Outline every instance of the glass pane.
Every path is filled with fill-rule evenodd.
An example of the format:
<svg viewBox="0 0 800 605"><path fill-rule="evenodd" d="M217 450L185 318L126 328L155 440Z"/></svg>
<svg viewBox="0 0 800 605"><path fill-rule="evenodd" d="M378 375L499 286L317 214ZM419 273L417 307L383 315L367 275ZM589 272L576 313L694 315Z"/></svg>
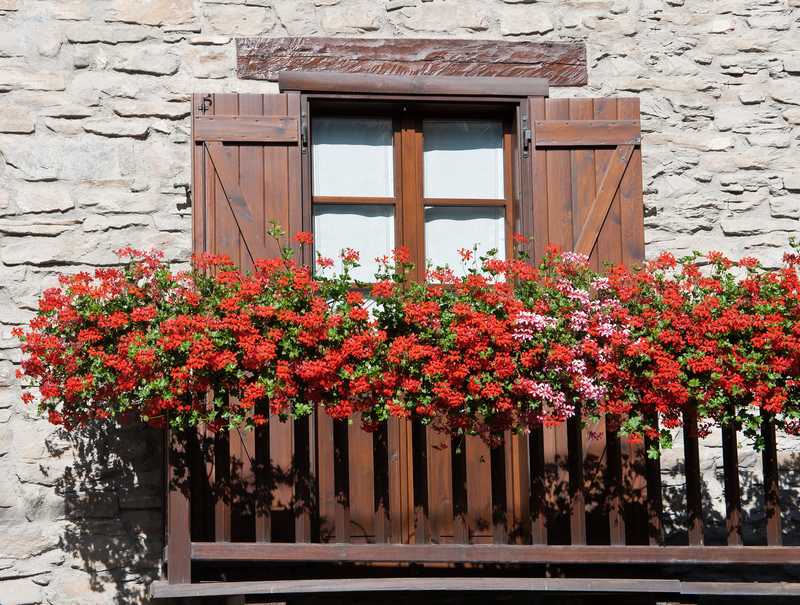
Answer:
<svg viewBox="0 0 800 605"><path fill-rule="evenodd" d="M477 244L477 256L485 255L489 250L497 249L497 258L505 259L505 209L501 207L435 206L425 206L425 244L426 258L434 267L447 265L458 275L463 275L471 265L464 263L458 251L463 248L470 249Z"/></svg>
<svg viewBox="0 0 800 605"><path fill-rule="evenodd" d="M393 154L393 132L391 119L322 117L313 119L312 125L313 169L313 194L321 196L351 196L394 197Z"/></svg>
<svg viewBox="0 0 800 605"><path fill-rule="evenodd" d="M364 205L316 204L314 208L314 231L316 252L335 261L334 268L326 271L340 272L342 268L340 253L344 248L353 248L359 252L361 266L355 269L352 274L357 279L364 281L374 281L374 275L378 267L375 258L390 255L395 245L394 205Z"/></svg>
<svg viewBox="0 0 800 605"><path fill-rule="evenodd" d="M424 195L428 198L461 198L504 199L503 161L503 129L501 121L489 120L424 120L423 125L424 147Z"/></svg>

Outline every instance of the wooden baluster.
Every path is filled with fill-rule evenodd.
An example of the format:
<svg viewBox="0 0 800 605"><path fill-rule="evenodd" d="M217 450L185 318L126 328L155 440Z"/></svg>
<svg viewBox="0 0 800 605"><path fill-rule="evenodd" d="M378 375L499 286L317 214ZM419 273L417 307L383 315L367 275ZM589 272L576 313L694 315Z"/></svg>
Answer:
<svg viewBox="0 0 800 605"><path fill-rule="evenodd" d="M383 422L374 434L373 439L374 481L375 539L376 543L387 543L390 535L389 518L389 485L388 462L388 429L387 424Z"/></svg>
<svg viewBox="0 0 800 605"><path fill-rule="evenodd" d="M649 532L649 543L652 545L663 545L664 541L663 519L663 498L662 489L660 457L652 458L648 456L646 462L647 496L648 520ZM657 445L657 438L645 437L645 449L648 451Z"/></svg>
<svg viewBox="0 0 800 605"><path fill-rule="evenodd" d="M626 536L624 509L624 505L622 497L622 465L620 440L614 419L606 416L606 447L607 463L606 484L608 496L609 535L611 545L624 545Z"/></svg>
<svg viewBox="0 0 800 605"><path fill-rule="evenodd" d="M726 525L727 545L732 546L741 546L743 542L742 537L742 512L739 475L736 425L732 422L722 427L723 464L726 511Z"/></svg>
<svg viewBox="0 0 800 605"><path fill-rule="evenodd" d="M256 474L255 478L256 484L255 490L256 494L254 505L255 509L255 542L271 542L271 492L269 488L274 478L270 464L269 453L270 448L269 437L269 428L265 426L257 426L254 431L254 451Z"/></svg>
<svg viewBox="0 0 800 605"><path fill-rule="evenodd" d="M570 508L570 540L572 545L586 545L586 517L584 487L584 469L583 446L580 409L577 408L574 416L567 421L568 457Z"/></svg>
<svg viewBox="0 0 800 605"><path fill-rule="evenodd" d="M782 546L782 531L778 465L775 426L771 415L762 411L762 421L761 428L764 445L762 456L764 482L765 508L767 519L767 545L772 546Z"/></svg>
<svg viewBox="0 0 800 605"><path fill-rule="evenodd" d="M452 437L451 442L452 454L451 463L454 526L453 533L453 542L460 544L469 544L467 486L466 444L463 437Z"/></svg>
<svg viewBox="0 0 800 605"><path fill-rule="evenodd" d="M312 447L310 439L313 433L311 429L311 418L308 416L294 420L294 457L296 472L296 479L294 484L295 518L295 541L303 543L311 542L311 486L315 479L311 470L317 467L312 457Z"/></svg>
<svg viewBox="0 0 800 605"><path fill-rule="evenodd" d="M186 434L167 431L165 442L167 461L167 487L168 491L167 506L167 579L170 584L185 583L191 582L191 561L190 504L188 493L189 486L188 477L181 475L178 471L177 464L186 465Z"/></svg>
<svg viewBox="0 0 800 605"><path fill-rule="evenodd" d="M335 516L335 541L339 543L345 543L350 541L350 507L349 458L348 420L333 420L333 432L334 450L333 454L334 466Z"/></svg>
<svg viewBox="0 0 800 605"><path fill-rule="evenodd" d="M494 544L508 544L508 505L506 484L508 479L506 465L506 453L504 447L495 447L490 449L490 470L491 474L492 540Z"/></svg>
<svg viewBox="0 0 800 605"><path fill-rule="evenodd" d="M699 447L697 429L697 410L691 407L684 412L683 428L685 459L685 471L687 502L687 516L689 545L704 545L704 526L702 508L701 477L699 457Z"/></svg>
<svg viewBox="0 0 800 605"><path fill-rule="evenodd" d="M427 488L428 518L430 530L430 540L434 543L441 543L444 537L451 537L453 533L453 502L452 457L451 439L429 425L426 429L427 465Z"/></svg>
<svg viewBox="0 0 800 605"><path fill-rule="evenodd" d="M427 470L428 462L427 455L428 449L426 427L417 421L412 421L411 427L412 431L412 448L411 452L412 458L413 495L414 513L414 542L421 545L430 541L430 528L428 514L428 479Z"/></svg>
<svg viewBox="0 0 800 605"><path fill-rule="evenodd" d="M214 460L213 464L215 501L214 508L214 537L216 542L229 542L231 538L230 476L230 455L229 451L230 435L223 431L218 431L214 437Z"/></svg>
<svg viewBox="0 0 800 605"><path fill-rule="evenodd" d="M373 434L362 430L361 414L357 414L347 426L348 448L348 477L350 516L350 539L354 542L370 542L374 537L374 505L375 501L374 490L374 482L375 478L373 453L374 449Z"/></svg>
<svg viewBox="0 0 800 605"><path fill-rule="evenodd" d="M531 544L547 544L546 510L545 493L545 468L543 434L543 429L540 425L531 429L529 436L530 466L530 502Z"/></svg>

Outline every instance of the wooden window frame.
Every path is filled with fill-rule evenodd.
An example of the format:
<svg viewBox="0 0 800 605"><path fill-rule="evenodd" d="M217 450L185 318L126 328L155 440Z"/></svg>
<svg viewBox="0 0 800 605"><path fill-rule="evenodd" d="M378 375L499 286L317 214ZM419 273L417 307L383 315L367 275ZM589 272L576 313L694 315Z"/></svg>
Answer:
<svg viewBox="0 0 800 605"><path fill-rule="evenodd" d="M411 252L414 265L413 279L423 279L425 270L424 231L425 226L424 211L426 206L476 206L504 208L506 258L513 253L513 233L519 232L531 235L530 230L525 228L521 198L523 164L524 132L528 123L527 98L490 96L465 98L451 95L395 95L348 93L302 93L301 97L303 196L303 230L313 231L313 208L315 204L368 204L393 205L395 209L395 245L406 245ZM313 192L312 121L317 116L391 117L393 126L394 194L393 198L315 196ZM494 118L501 120L503 127L503 162L504 196L498 199L466 198L425 198L423 188L423 159L424 141L422 129L423 118L459 118L471 119ZM313 263L314 258L303 258L305 263ZM451 78L431 78L435 80L447 80Z"/></svg>

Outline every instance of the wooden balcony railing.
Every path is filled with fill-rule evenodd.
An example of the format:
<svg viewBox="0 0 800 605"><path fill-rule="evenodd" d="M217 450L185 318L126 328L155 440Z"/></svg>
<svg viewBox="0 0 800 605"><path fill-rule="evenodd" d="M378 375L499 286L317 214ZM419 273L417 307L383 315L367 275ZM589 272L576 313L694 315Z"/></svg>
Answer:
<svg viewBox="0 0 800 605"><path fill-rule="evenodd" d="M686 414L683 431L684 502L669 501L670 512L685 510L687 530L681 543L665 538L661 461L645 456L646 445L622 441L613 430L604 430L598 439L573 420L562 426L540 428L527 435L508 436L503 445L491 450L477 437L458 441L411 422L394 420L373 434L363 432L357 422L350 424L321 415L284 424L276 420L254 431L211 434L202 430L173 438L169 456L167 582L160 585L160 595L202 594L176 591L176 585L231 579L258 581L264 569L278 563L339 564L388 567L410 564L435 564L441 569L494 565L615 566L621 578L629 565L654 567L653 580L665 580L660 568L671 565L752 566L800 565L800 547L782 546L781 511L775 429L769 421L763 424L764 544L744 546L742 501L736 430L724 429L722 436L726 540L706 546L701 487L702 481L696 417ZM725 589L730 583L705 582L707 591ZM774 584L784 591L790 586L800 594L800 585Z"/></svg>

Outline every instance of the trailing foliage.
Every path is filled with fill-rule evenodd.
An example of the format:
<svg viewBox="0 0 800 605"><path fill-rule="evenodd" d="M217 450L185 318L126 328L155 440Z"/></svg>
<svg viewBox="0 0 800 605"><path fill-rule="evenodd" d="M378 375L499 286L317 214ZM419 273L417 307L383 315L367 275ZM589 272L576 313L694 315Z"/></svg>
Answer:
<svg viewBox="0 0 800 605"><path fill-rule="evenodd" d="M38 392L38 404L53 423L75 426L93 419L140 419L156 425L182 427L205 423L215 430L307 415L319 406L338 419L360 414L365 429L373 429L390 417L415 417L445 432L480 434L495 444L504 432L563 422L577 415L590 424L604 417L607 425L636 439L648 437L653 455L688 410L696 411L702 431L723 423L736 423L757 440L762 419L772 417L787 433L800 433L800 411L797 404L800 369L800 256L787 253L783 269L765 270L755 259L730 260L718 253L676 259L667 253L635 270L615 266L604 275L592 271L585 256L550 249L537 266L523 256L507 261L461 249L465 267L457 274L448 268L428 268L424 283L408 279L413 268L403 248L383 260L372 284L357 283L349 274L359 261L355 250L342 250L343 272L328 276L333 260L318 257L316 271L296 263L288 246L280 258L257 261L251 274L243 274L225 257L199 255L188 272L173 272L158 253L120 250L125 266L62 276L60 288L45 290L29 328L17 330L25 356L17 375ZM299 233L298 244L311 246L311 234ZM282 241L284 233L274 225L270 235ZM23 396L27 403L36 399L30 389Z"/></svg>

